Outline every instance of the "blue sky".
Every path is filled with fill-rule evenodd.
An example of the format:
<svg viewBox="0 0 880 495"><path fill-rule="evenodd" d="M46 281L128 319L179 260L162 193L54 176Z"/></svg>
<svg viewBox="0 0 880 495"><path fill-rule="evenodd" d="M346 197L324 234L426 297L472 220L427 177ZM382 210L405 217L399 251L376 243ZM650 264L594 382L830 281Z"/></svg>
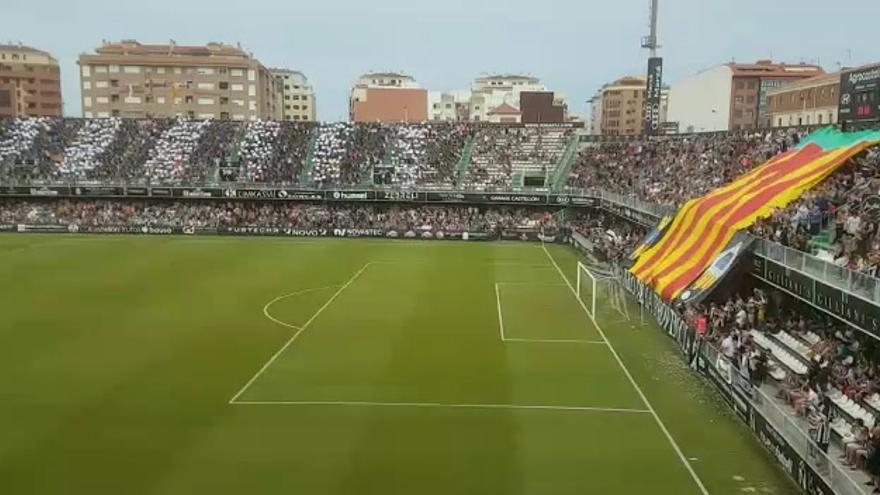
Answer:
<svg viewBox="0 0 880 495"><path fill-rule="evenodd" d="M479 73L506 72L528 73L542 78L550 88L568 95L571 108L586 117L586 100L604 83L628 74L644 73L647 53L639 47L640 37L647 33L649 0L506 0L317 0L248 0L235 3L204 0L46 0L3 0L0 12L4 20L0 41L20 42L52 52L61 62L66 115L81 115L76 57L97 47L103 40L137 39L143 42L162 43L174 38L179 44L203 44L209 41L239 42L267 65L303 70L317 89L320 120L346 119L348 88L359 74L373 70L407 71L428 89L449 90L466 88ZM819 62L827 70L880 60L880 43L876 42L880 0L847 0L830 4L816 0L660 0L660 36L667 84L691 73L729 60L748 61L764 58L790 62ZM832 12L831 5L845 7L846 11Z"/></svg>

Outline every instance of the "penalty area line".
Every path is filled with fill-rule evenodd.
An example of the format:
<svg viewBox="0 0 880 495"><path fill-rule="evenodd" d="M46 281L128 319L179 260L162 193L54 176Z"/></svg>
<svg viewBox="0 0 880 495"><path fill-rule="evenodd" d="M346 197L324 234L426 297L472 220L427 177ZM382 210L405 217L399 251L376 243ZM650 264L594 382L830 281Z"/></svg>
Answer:
<svg viewBox="0 0 880 495"><path fill-rule="evenodd" d="M571 292L580 305L584 312L592 322L602 338L607 344L610 351L617 362L656 422L699 489L701 494L708 495L709 493L685 455L653 407L603 331L595 318L588 310L586 306L577 293L575 289L543 242L542 241L541 247L546 255L554 266L560 276L568 286Z"/></svg>
<svg viewBox="0 0 880 495"><path fill-rule="evenodd" d="M503 341L508 342L531 343L561 343L574 344L597 345L608 345L608 343L600 340L598 341L574 339L542 339L520 338L508 338Z"/></svg>
<svg viewBox="0 0 880 495"><path fill-rule="evenodd" d="M649 409L591 407L583 406L537 405L501 404L455 403L411 402L381 402L359 401L237 401L232 404L241 405L270 405L293 406L338 406L361 407L396 407L417 408L480 409L533 410L587 412L632 413L641 414L651 414Z"/></svg>
<svg viewBox="0 0 880 495"><path fill-rule="evenodd" d="M343 291L347 288L372 264L367 262L363 267L354 274L345 284L341 285L335 293L305 322L285 343L281 348L276 351L242 388L230 399L229 404L234 404L237 400L274 362L286 349L290 347L303 332L321 315Z"/></svg>

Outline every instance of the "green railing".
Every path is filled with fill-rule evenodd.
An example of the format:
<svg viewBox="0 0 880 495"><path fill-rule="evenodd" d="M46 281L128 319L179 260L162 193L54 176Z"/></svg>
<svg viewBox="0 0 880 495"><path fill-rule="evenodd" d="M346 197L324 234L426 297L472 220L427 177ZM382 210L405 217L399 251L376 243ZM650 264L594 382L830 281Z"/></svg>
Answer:
<svg viewBox="0 0 880 495"><path fill-rule="evenodd" d="M304 165L299 178L299 183L307 187L313 186L313 183L311 179L311 172L314 166L314 157L318 133L317 131L311 133L311 135L308 150Z"/></svg>
<svg viewBox="0 0 880 495"><path fill-rule="evenodd" d="M579 138L575 135L570 141L564 153L556 167L550 184L552 191L557 192L561 191L564 187L570 170L577 158L579 145Z"/></svg>
<svg viewBox="0 0 880 495"><path fill-rule="evenodd" d="M463 149L461 157L458 164L458 177L459 181L464 181L467 175L474 146L475 146L475 137L470 137L466 142Z"/></svg>

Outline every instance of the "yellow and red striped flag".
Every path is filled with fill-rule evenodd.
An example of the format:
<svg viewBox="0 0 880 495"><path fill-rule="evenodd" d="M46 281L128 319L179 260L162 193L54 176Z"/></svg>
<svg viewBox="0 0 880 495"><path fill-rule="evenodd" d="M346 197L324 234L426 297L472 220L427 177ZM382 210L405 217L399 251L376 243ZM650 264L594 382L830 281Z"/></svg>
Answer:
<svg viewBox="0 0 880 495"><path fill-rule="evenodd" d="M637 278L651 287L667 301L675 300L705 271L728 245L737 233L747 228L760 218L770 216L775 209L783 208L817 185L851 158L866 149L880 142L880 132L843 133L832 128L827 128L813 133L796 148L773 158L727 185L719 188L702 197L689 201L679 210L671 224L666 228L661 239L648 249L643 251L630 271Z"/></svg>

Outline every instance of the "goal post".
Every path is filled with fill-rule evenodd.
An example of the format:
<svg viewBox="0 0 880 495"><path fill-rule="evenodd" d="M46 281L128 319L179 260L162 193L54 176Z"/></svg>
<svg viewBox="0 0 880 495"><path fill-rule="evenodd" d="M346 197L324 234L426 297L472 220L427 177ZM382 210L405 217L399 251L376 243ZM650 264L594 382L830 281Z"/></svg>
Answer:
<svg viewBox="0 0 880 495"><path fill-rule="evenodd" d="M629 315L625 292L617 275L611 271L579 262L577 269L577 286L576 291L577 297L581 300L592 319L622 317L629 321Z"/></svg>

